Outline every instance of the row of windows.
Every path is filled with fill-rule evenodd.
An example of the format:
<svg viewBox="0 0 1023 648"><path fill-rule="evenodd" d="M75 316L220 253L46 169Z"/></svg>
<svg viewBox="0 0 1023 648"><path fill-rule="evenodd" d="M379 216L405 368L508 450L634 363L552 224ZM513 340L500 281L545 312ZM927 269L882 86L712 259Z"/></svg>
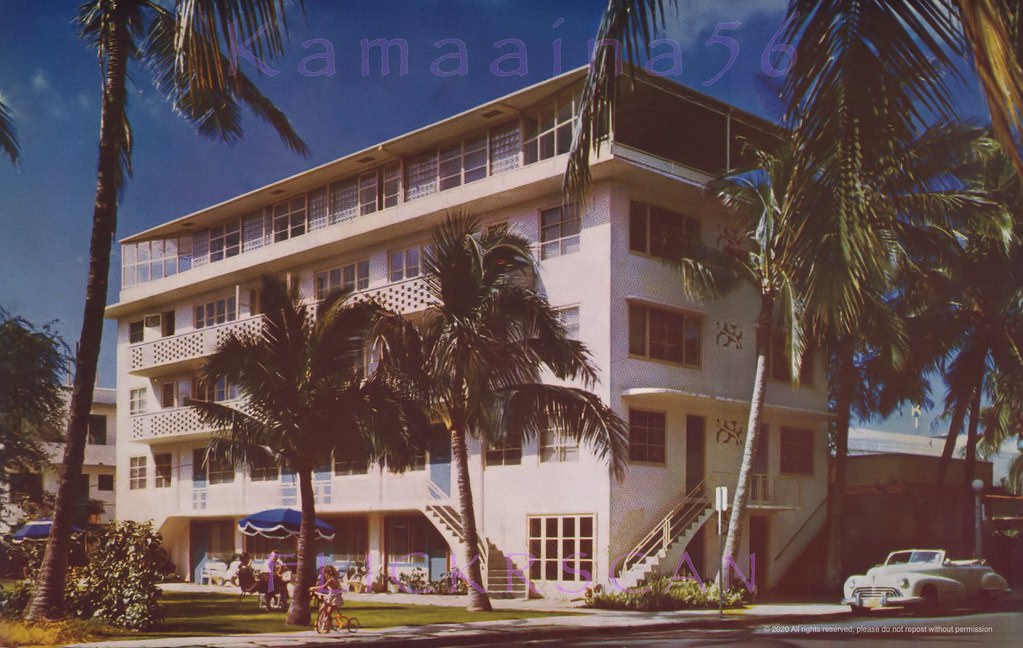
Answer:
<svg viewBox="0 0 1023 648"><path fill-rule="evenodd" d="M629 457L631 461L638 462L662 464L666 463L666 416L664 412L651 411L629 408ZM812 430L782 426L780 430L779 441L780 462L779 469L781 473L801 475L812 475L814 471L814 443ZM765 424L762 433L762 437L758 446L758 457L756 461L760 466L754 469L766 472L766 462L769 440L768 429Z"/></svg>

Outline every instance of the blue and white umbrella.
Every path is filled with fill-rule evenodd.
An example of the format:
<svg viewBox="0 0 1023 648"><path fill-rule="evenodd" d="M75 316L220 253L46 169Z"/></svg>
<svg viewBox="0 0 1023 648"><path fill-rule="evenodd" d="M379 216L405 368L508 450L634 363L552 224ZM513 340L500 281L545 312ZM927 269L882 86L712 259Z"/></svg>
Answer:
<svg viewBox="0 0 1023 648"><path fill-rule="evenodd" d="M26 523L14 532L12 539L13 542L18 543L25 541L45 541L49 536L52 524L49 519L30 521ZM83 531L78 526L72 526L72 532L77 533Z"/></svg>
<svg viewBox="0 0 1023 648"><path fill-rule="evenodd" d="M288 508L280 508L261 511L245 517L239 520L238 526L242 533L252 536L260 536L272 539L281 539L299 535L301 520L301 512ZM317 518L315 522L316 530L316 536L325 540L332 540L334 536L334 530L332 526Z"/></svg>

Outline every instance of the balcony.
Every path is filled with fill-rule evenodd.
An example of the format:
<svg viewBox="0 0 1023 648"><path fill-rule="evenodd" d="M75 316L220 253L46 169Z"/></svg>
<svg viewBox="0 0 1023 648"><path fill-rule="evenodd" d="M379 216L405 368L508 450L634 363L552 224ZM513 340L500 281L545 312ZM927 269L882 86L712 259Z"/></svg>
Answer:
<svg viewBox="0 0 1023 648"><path fill-rule="evenodd" d="M386 285L382 287L361 292L360 296L372 298L385 308L400 314L405 315L424 310L429 307L431 302L425 280L420 276Z"/></svg>
<svg viewBox="0 0 1023 648"><path fill-rule="evenodd" d="M131 427L130 432L130 441L146 443L208 437L216 428L202 423L197 410L192 407L181 407L152 413L133 415L130 418ZM237 407L239 401L225 401L224 405Z"/></svg>
<svg viewBox="0 0 1023 648"><path fill-rule="evenodd" d="M749 509L774 510L795 510L801 508L802 492L802 482L799 478L773 476L765 474L753 474L751 478L748 501ZM726 486L729 490L729 507L736 486L737 472L714 471L708 477L708 492L712 492L717 486Z"/></svg>
<svg viewBox="0 0 1023 648"><path fill-rule="evenodd" d="M259 334L262 320L259 315L152 341L134 344L129 347L129 373L148 377L163 371L197 367L202 358L211 354L232 333L243 335Z"/></svg>

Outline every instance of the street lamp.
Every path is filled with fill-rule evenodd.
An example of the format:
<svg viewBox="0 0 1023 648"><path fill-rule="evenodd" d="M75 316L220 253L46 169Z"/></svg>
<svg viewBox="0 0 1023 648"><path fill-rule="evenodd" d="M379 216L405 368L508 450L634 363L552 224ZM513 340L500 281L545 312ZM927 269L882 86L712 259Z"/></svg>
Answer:
<svg viewBox="0 0 1023 648"><path fill-rule="evenodd" d="M982 529L983 521L982 498L982 492L984 488L984 482L979 479L974 479L971 485L975 495L975 524L974 551L975 557L980 558L983 556L982 551Z"/></svg>

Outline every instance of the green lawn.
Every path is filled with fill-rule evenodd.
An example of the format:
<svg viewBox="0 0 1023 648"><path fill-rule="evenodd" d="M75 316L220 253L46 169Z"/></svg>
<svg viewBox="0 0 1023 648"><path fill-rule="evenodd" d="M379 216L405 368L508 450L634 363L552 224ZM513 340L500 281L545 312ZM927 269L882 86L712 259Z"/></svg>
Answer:
<svg viewBox="0 0 1023 648"><path fill-rule="evenodd" d="M242 600L236 594L165 592L160 599L165 621L156 631L111 636L110 639L131 639L275 632L289 632L304 629L284 624L285 612L264 612L257 609L255 597L249 596ZM364 629L383 628L392 626L501 620L563 615L573 613L505 610L486 613L471 613L460 607L374 603L370 601L347 601L344 608L346 615L356 616Z"/></svg>

